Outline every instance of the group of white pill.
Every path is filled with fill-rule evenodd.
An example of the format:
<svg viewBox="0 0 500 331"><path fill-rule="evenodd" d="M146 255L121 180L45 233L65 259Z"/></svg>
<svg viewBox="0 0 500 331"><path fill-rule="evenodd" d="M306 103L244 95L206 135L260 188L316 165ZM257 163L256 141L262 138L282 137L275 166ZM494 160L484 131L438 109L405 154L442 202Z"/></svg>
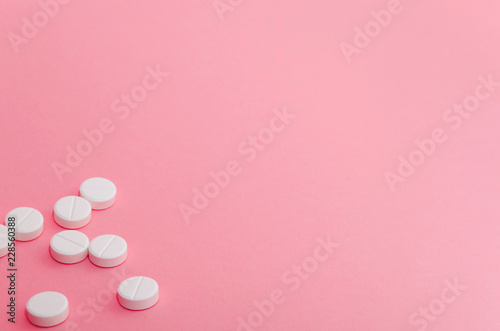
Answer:
<svg viewBox="0 0 500 331"><path fill-rule="evenodd" d="M50 253L54 260L66 264L71 264L81 262L88 256L91 262L100 267L114 267L123 263L127 257L127 244L124 239L116 235L107 234L99 236L90 241L84 233L74 230L85 226L90 222L92 210L108 209L116 200L116 186L110 181L103 178L95 177L84 181L80 187L80 196L67 196L60 199L54 204L54 219L57 224L69 230L62 231L54 235L50 241ZM37 294L30 298L26 306L28 320L35 325L43 327L49 327L62 323L69 315L69 303L66 297L61 293L48 291ZM124 307L131 310L142 310L152 307L159 300L159 288L157 282L148 277L139 276L129 278L120 283L117 291L119 303ZM15 217L15 240L20 241L30 241L40 236L43 230L43 215L35 209L27 207L20 207L9 212L5 219L6 225L10 217ZM8 251L7 227L0 224L0 257L7 255Z"/></svg>

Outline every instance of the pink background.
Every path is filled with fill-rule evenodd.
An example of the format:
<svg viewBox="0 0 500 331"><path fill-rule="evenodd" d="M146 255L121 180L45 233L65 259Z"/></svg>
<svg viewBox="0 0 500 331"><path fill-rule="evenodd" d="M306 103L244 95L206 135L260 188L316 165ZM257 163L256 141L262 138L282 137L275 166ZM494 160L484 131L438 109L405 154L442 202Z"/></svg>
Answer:
<svg viewBox="0 0 500 331"><path fill-rule="evenodd" d="M246 319L255 308L251 302L266 300L274 289L282 289L286 300L254 330L355 331L420 330L409 322L409 316L442 295L445 280L457 278L467 289L426 329L499 331L500 327L500 218L499 91L493 94L455 131L441 119L445 111L474 92L479 76L500 80L499 7L497 0L419 1L401 0L402 11L348 64L339 46L342 42L353 43L355 26L363 28L372 18L369 11L385 9L389 1L242 1L220 19L211 1L73 1L63 6L16 54L8 38L10 31L20 35L24 16L30 19L42 8L36 0L0 2L0 143L1 148L0 215L18 206L30 206L42 211L46 227L38 240L18 243L18 329L35 329L24 316L25 303L34 294L51 289L65 294L71 303L70 319L53 330L141 330L237 330L238 316ZM115 269L97 268L87 260L75 265L60 265L49 256L48 246L51 236L62 229L52 219L53 204L61 197L77 193L81 181L96 175L111 179L119 189L116 204L108 210L93 212L91 223L81 230L91 238L106 233L121 235L129 244L129 260ZM129 276L146 275L158 280L162 298L154 308L139 313L122 309L114 298L92 317L78 313L76 309L105 291L116 270ZM187 225L179 212L179 203L191 204L194 188L203 189L211 171L221 171L229 160L237 160L244 170ZM407 157L415 148L414 140L428 138L435 127L443 127L449 138L392 193L383 174L397 169L399 156ZM51 165L65 160L67 146L74 147L85 138L81 131L94 129L103 118L111 119L115 128L81 163L59 181ZM330 237L341 245L295 292L282 282L282 274L314 253L317 238ZM113 101L142 82L148 65L171 73L124 121L110 108ZM285 107L297 117L250 163L238 151L238 145L268 126L274 110ZM6 322L6 257L0 259L0 329L14 327Z"/></svg>

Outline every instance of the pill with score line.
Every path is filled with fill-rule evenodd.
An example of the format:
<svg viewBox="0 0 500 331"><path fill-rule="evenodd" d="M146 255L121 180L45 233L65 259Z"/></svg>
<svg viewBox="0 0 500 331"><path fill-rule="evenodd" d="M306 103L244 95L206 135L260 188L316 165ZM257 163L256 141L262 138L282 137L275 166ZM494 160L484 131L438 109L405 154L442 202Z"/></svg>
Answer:
<svg viewBox="0 0 500 331"><path fill-rule="evenodd" d="M132 310L142 310L147 309L156 304L159 298L159 287L156 281L151 278L142 276L135 276L127 279L120 283L118 290L118 302L125 308Z"/></svg>
<svg viewBox="0 0 500 331"><path fill-rule="evenodd" d="M84 198L89 201L93 209L100 210L108 208L113 205L116 199L116 186L110 180L103 178L99 177L95 177L86 180L81 184L80 189L80 195Z"/></svg>
<svg viewBox="0 0 500 331"><path fill-rule="evenodd" d="M96 237L92 240L89 245L89 258L92 263L98 266L103 267L114 267L119 265L125 261L127 257L127 245L126 241L122 238L116 235L107 234Z"/></svg>
<svg viewBox="0 0 500 331"><path fill-rule="evenodd" d="M80 228L86 225L90 222L92 209L90 203L85 199L81 197L77 196L67 196L60 199L55 203L54 208L54 219L56 223L62 227L70 229L75 229Z"/></svg>
<svg viewBox="0 0 500 331"><path fill-rule="evenodd" d="M37 210L33 208L29 207L20 207L12 210L6 215L5 219L5 223L7 226L10 218L15 217L15 239L19 241L29 241L34 239L41 235L43 231L43 225L44 219L41 213Z"/></svg>
<svg viewBox="0 0 500 331"><path fill-rule="evenodd" d="M67 264L77 263L85 259L88 255L89 238L81 232L74 230L66 230L58 233L53 236L50 242L50 251L51 255L56 261Z"/></svg>

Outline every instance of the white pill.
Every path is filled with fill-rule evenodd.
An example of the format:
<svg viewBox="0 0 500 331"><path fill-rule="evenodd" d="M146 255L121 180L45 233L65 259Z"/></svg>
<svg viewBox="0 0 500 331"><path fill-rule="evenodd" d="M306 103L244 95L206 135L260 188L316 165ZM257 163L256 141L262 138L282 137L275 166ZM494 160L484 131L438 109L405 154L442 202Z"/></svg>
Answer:
<svg viewBox="0 0 500 331"><path fill-rule="evenodd" d="M131 310L143 310L151 307L156 304L159 298L159 287L156 281L148 277L138 276L129 278L121 282L118 288L118 302L124 307Z"/></svg>
<svg viewBox="0 0 500 331"><path fill-rule="evenodd" d="M27 241L32 240L38 237L43 231L43 217L41 213L37 210L33 208L27 207L20 207L12 210L8 213L5 219L6 226L10 217L15 217L15 228L16 232L15 235L15 239L21 241Z"/></svg>
<svg viewBox="0 0 500 331"><path fill-rule="evenodd" d="M81 197L75 196L67 196L60 199L55 203L54 208L54 219L56 223L65 228L73 229L80 228L88 224L91 218L91 214L92 208L90 203L85 199Z"/></svg>
<svg viewBox="0 0 500 331"><path fill-rule="evenodd" d="M79 231L71 230L66 230L58 233L53 236L50 242L50 251L51 255L56 261L67 264L76 263L85 259L88 255L89 240L87 236Z"/></svg>
<svg viewBox="0 0 500 331"><path fill-rule="evenodd" d="M0 225L0 257L7 255L8 251L8 230L6 226L2 225Z"/></svg>
<svg viewBox="0 0 500 331"><path fill-rule="evenodd" d="M110 180L103 178L98 177L94 177L86 180L81 184L80 189L80 195L89 201L93 209L99 210L108 208L115 202L116 196L116 187Z"/></svg>
<svg viewBox="0 0 500 331"><path fill-rule="evenodd" d="M113 267L119 265L125 261L127 257L127 244L125 240L119 236L113 235L102 235L95 238L90 242L89 249L89 258L91 262L98 266L103 267Z"/></svg>
<svg viewBox="0 0 500 331"><path fill-rule="evenodd" d="M30 298L26 305L27 315L30 322L37 326L45 327L49 327L57 325L63 322L69 316L69 304L67 299L62 293L48 291L37 294Z"/></svg>

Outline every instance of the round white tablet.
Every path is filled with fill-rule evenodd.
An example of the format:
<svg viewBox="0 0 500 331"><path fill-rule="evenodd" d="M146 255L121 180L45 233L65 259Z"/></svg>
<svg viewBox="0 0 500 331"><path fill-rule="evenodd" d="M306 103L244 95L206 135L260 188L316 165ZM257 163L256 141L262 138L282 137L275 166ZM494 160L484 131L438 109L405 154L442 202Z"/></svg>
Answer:
<svg viewBox="0 0 500 331"><path fill-rule="evenodd" d="M7 255L8 251L8 230L6 226L2 225L0 225L0 257Z"/></svg>
<svg viewBox="0 0 500 331"><path fill-rule="evenodd" d="M37 294L30 298L26 305L27 315L30 322L37 326L46 327L54 326L63 322L69 316L69 306L67 298L63 295L61 293L48 291Z"/></svg>
<svg viewBox="0 0 500 331"><path fill-rule="evenodd" d="M81 197L75 196L67 196L60 199L55 203L54 208L54 219L56 223L65 228L73 229L80 228L88 224L91 218L91 212L92 208L90 203L85 199Z"/></svg>
<svg viewBox="0 0 500 331"><path fill-rule="evenodd" d="M159 287L156 281L148 277L138 276L129 278L121 282L118 288L118 302L124 307L131 310L143 310L151 307L156 304L159 298Z"/></svg>
<svg viewBox="0 0 500 331"><path fill-rule="evenodd" d="M108 235L102 235L95 238L90 242L89 249L89 258L91 262L98 266L103 267L113 267L119 265L125 261L127 257L127 244L125 240L119 236L106 234Z"/></svg>
<svg viewBox="0 0 500 331"><path fill-rule="evenodd" d="M12 210L8 213L5 219L5 223L7 226L9 217L16 217L16 223L15 228L16 230L15 239L21 241L27 241L32 240L38 237L43 231L43 217L41 213L37 210L33 208L27 207L20 207Z"/></svg>
<svg viewBox="0 0 500 331"><path fill-rule="evenodd" d="M89 201L93 209L99 210L108 208L115 202L116 196L116 187L110 180L103 178L98 177L94 177L86 180L81 184L80 189L80 195Z"/></svg>
<svg viewBox="0 0 500 331"><path fill-rule="evenodd" d="M50 242L50 251L51 255L56 261L67 264L76 263L82 261L87 257L88 253L89 240L87 236L81 232L73 230L66 230L58 233L53 236Z"/></svg>

